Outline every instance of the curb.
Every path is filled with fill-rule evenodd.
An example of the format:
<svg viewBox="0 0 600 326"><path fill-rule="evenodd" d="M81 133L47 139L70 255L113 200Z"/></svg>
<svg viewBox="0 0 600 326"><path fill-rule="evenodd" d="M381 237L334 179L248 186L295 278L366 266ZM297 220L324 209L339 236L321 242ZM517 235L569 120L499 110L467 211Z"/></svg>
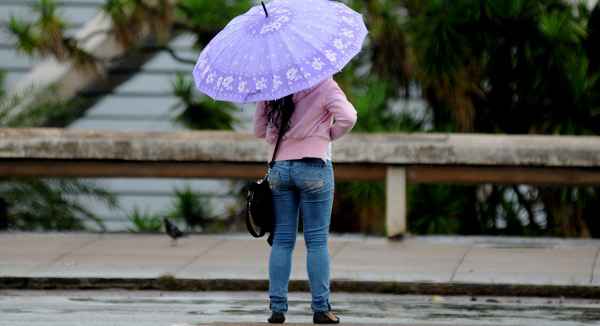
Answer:
<svg viewBox="0 0 600 326"><path fill-rule="evenodd" d="M556 297L594 299L600 299L600 286L562 285L499 284L471 283L398 282L390 281L359 281L340 279L332 279L331 284L332 292L365 293L416 295L458 295L491 296L536 297ZM181 279L168 275L157 278L62 278L8 277L0 277L0 290L94 290L113 289L136 290L189 291L268 291L268 280L244 279ZM309 292L309 288L307 280L291 280L289 284L289 291Z"/></svg>

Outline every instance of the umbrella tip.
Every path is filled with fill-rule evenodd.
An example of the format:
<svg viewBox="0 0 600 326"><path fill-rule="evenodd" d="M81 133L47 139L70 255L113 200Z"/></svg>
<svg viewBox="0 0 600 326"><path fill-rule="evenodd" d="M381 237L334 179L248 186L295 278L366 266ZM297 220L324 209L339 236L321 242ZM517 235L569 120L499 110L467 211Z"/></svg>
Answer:
<svg viewBox="0 0 600 326"><path fill-rule="evenodd" d="M269 14L268 16L268 13L267 9L263 1L261 1L261 4L265 13L265 15L268 19Z"/></svg>

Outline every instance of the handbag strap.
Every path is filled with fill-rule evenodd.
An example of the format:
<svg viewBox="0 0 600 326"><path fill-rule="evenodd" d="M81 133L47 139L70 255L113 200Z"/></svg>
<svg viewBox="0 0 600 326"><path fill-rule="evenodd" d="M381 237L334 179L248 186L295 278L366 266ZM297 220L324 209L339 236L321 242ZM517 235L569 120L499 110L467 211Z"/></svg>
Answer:
<svg viewBox="0 0 600 326"><path fill-rule="evenodd" d="M257 233L254 228L252 224L250 216L251 214L251 201L252 199L250 193L247 199L246 216L246 225L247 229L252 236L256 238L259 238L265 235L266 231L262 229Z"/></svg>
<svg viewBox="0 0 600 326"><path fill-rule="evenodd" d="M272 168L274 164L274 161L276 157L277 152L279 148L280 142L283 136L283 134L281 131L282 128L283 130L283 124L281 125L278 131L278 136L276 144L274 150L272 158L269 164L268 164L270 168Z"/></svg>

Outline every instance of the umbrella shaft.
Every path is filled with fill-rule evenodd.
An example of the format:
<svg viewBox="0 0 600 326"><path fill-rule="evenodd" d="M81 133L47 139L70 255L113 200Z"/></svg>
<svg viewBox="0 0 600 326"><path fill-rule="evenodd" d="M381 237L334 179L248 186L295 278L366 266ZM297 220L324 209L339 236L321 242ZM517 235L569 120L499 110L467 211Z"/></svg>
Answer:
<svg viewBox="0 0 600 326"><path fill-rule="evenodd" d="M262 6L266 16L267 17L269 16L268 13L267 9L263 1L261 1Z"/></svg>

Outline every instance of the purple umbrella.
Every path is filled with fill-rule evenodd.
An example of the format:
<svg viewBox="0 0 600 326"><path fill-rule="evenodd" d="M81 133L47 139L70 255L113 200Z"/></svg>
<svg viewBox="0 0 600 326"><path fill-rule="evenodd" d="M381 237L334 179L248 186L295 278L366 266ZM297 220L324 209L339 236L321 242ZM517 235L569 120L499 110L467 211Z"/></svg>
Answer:
<svg viewBox="0 0 600 326"><path fill-rule="evenodd" d="M326 0L274 0L269 3L253 7L248 12L233 19L202 51L193 72L194 79L198 89L214 99L242 103L277 99L311 87L338 72L360 51L367 32L362 15L356 12L339 2Z"/></svg>

